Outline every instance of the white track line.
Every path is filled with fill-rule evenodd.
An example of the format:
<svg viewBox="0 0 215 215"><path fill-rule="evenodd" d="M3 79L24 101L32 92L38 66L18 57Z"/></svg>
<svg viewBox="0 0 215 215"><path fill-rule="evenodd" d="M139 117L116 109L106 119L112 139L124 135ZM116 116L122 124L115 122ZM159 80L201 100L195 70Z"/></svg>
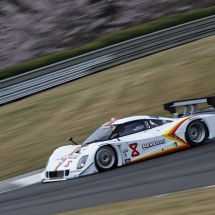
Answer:
<svg viewBox="0 0 215 215"><path fill-rule="evenodd" d="M23 185L22 187L19 187L7 190L3 191L0 192L0 194L3 193L4 193L18 189L22 188L23 187L24 187Z"/></svg>
<svg viewBox="0 0 215 215"><path fill-rule="evenodd" d="M151 197L156 198L169 195L172 194L179 193L183 193L184 192L198 190L203 189L207 189L215 187L215 185L211 185L209 186L203 187L191 189L180 191L178 191L170 193L163 194L154 196Z"/></svg>

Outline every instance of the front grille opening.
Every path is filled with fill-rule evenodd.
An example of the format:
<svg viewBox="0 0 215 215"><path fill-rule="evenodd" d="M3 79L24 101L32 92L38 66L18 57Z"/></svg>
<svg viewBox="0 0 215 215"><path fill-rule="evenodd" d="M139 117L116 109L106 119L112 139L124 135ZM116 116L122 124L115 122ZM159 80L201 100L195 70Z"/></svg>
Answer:
<svg viewBox="0 0 215 215"><path fill-rule="evenodd" d="M49 172L49 177L52 178L63 178L64 176L64 171L56 171L54 172Z"/></svg>
<svg viewBox="0 0 215 215"><path fill-rule="evenodd" d="M69 170L65 170L65 176L68 176L69 174Z"/></svg>

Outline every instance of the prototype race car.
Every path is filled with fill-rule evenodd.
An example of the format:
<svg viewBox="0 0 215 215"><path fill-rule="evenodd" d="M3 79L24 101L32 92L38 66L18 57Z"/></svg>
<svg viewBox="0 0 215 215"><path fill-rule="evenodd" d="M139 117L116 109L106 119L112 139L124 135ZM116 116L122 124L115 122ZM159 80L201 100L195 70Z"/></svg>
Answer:
<svg viewBox="0 0 215 215"><path fill-rule="evenodd" d="M134 163L140 161L186 148L203 145L206 139L211 139L215 137L215 97L202 98L189 100L171 102L164 105L164 109L174 113L174 118L168 118L153 116L134 116L121 119L113 119L100 127L80 145L76 144L71 137L67 139L76 145L69 145L61 147L55 150L48 161L45 169L41 175L42 182L48 182L64 180L85 175L109 170L117 167ZM198 104L207 103L213 107L205 110L198 110ZM185 106L185 113L176 113L176 106Z"/></svg>

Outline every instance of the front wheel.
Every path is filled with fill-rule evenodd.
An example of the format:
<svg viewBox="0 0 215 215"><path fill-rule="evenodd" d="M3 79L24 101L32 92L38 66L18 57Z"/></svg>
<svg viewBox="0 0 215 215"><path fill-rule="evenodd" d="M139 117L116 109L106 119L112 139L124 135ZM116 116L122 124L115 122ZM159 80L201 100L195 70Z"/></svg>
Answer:
<svg viewBox="0 0 215 215"><path fill-rule="evenodd" d="M195 120L195 121L190 122L187 127L185 135L187 142L191 145L189 146L194 147L199 146L204 144L207 134L207 129L205 125L202 121Z"/></svg>
<svg viewBox="0 0 215 215"><path fill-rule="evenodd" d="M112 169L116 166L117 160L116 154L114 150L114 149L109 146L106 146L99 148L97 152L96 153L95 158L95 162L96 166L99 171L106 171Z"/></svg>

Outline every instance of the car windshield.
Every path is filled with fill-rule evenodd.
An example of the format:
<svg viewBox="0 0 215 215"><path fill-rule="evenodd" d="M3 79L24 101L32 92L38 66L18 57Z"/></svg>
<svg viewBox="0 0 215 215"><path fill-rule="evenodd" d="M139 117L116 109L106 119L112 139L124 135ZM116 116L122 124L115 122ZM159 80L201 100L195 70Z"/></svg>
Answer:
<svg viewBox="0 0 215 215"><path fill-rule="evenodd" d="M99 127L96 131L87 138L82 144L86 144L100 141L104 141L108 140L108 139L111 135L115 129L116 127L116 125L111 125L109 126L106 125Z"/></svg>

